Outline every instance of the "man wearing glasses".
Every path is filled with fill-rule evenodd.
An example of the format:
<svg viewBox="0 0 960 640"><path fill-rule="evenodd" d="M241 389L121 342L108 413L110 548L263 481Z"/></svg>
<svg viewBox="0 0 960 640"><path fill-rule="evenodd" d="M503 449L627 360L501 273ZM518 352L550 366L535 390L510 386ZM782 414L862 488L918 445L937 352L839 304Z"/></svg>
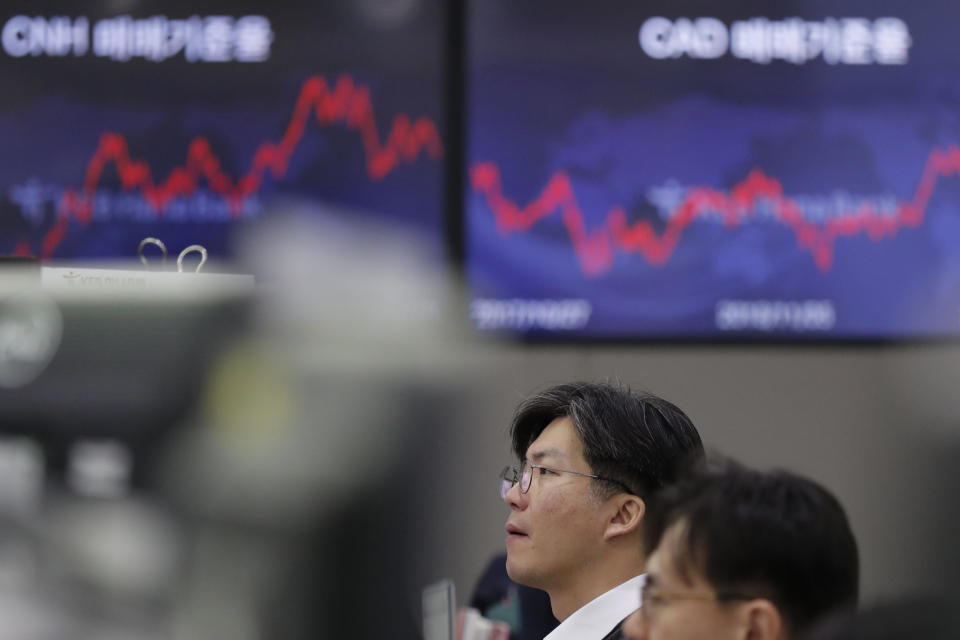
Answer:
<svg viewBox="0 0 960 640"><path fill-rule="evenodd" d="M521 461L519 468L507 467L501 474L501 495L511 510L506 525L507 571L512 581L548 592L553 613L562 623L547 636L547 640L599 640L619 637L620 622L637 607L637 595L645 563L641 523L645 516L647 496L675 480L684 466L704 455L700 436L687 416L672 403L648 394L636 393L623 386L603 383L569 383L550 388L523 402L517 410L511 428L513 451Z"/></svg>
<svg viewBox="0 0 960 640"><path fill-rule="evenodd" d="M643 526L650 555L639 609L624 622L623 634L637 640L791 640L801 637L823 617L834 612L855 607L858 594L858 556L856 543L841 505L826 489L807 479L783 471L763 472L748 470L730 461L700 470L656 497L656 507Z"/></svg>

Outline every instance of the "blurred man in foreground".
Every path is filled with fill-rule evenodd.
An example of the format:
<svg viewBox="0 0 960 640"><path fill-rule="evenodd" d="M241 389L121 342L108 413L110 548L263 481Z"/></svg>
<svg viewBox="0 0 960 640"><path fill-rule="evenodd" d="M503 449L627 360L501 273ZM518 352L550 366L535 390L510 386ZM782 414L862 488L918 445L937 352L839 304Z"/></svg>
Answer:
<svg viewBox="0 0 960 640"><path fill-rule="evenodd" d="M927 640L955 640L960 637L960 613L956 602L947 597L929 595L913 596L872 605L865 609L854 612L846 612L829 617L802 640L901 640L908 638Z"/></svg>
<svg viewBox="0 0 960 640"><path fill-rule="evenodd" d="M730 462L699 471L660 494L644 528L650 556L639 609L622 625L625 636L639 640L795 640L828 614L855 607L858 595L858 556L856 543L841 504L826 489L803 477L782 471L764 472L749 470Z"/></svg>
<svg viewBox="0 0 960 640"><path fill-rule="evenodd" d="M646 497L676 479L684 465L704 454L700 437L687 415L666 400L610 384L573 383L553 387L523 402L517 411L511 429L514 452L521 461L519 469L507 467L501 475L501 495L511 509L507 524L507 572L513 581L548 592L553 613L562 623L546 637L550 640L598 640L619 637L620 622L636 607L636 595L645 564L641 524L646 512Z"/></svg>

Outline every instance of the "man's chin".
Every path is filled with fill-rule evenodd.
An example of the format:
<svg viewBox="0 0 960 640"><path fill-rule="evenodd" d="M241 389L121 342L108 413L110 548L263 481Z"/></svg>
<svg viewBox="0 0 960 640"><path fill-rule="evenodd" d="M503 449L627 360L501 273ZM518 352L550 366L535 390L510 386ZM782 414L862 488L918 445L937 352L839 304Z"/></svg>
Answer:
<svg viewBox="0 0 960 640"><path fill-rule="evenodd" d="M527 586L536 586L531 582L535 582L534 578L529 569L519 562L508 553L506 563L506 569L508 577L515 583Z"/></svg>
<svg viewBox="0 0 960 640"><path fill-rule="evenodd" d="M518 577L522 577L522 572L514 560L508 552L506 562L506 571L511 580L519 583Z"/></svg>

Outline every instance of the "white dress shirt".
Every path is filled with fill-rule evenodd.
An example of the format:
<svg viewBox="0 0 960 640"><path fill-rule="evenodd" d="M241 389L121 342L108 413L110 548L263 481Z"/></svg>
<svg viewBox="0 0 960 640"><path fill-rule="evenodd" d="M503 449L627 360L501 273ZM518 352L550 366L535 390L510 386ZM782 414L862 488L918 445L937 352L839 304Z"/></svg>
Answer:
<svg viewBox="0 0 960 640"><path fill-rule="evenodd" d="M543 640L601 640L620 622L639 607L641 586L645 576L642 574L631 579L606 592L583 606L568 617L547 636Z"/></svg>

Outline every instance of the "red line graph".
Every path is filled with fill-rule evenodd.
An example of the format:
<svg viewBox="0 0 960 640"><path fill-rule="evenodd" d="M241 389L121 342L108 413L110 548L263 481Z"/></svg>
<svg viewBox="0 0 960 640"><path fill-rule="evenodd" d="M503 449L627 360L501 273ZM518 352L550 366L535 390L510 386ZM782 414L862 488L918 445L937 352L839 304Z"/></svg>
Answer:
<svg viewBox="0 0 960 640"><path fill-rule="evenodd" d="M798 203L784 195L781 182L756 169L728 192L702 187L689 189L684 200L672 213L664 229L660 235L645 219L628 225L626 211L618 206L609 210L604 224L589 232L569 177L563 170L553 174L540 194L523 208L503 195L499 167L493 163L477 163L470 168L470 180L473 190L484 196L502 234L528 230L540 220L559 212L584 273L589 276L596 276L611 269L615 252L640 253L654 266L662 266L669 260L687 227L701 216L719 213L727 228L735 228L755 215L760 202L769 205L776 220L794 231L798 248L810 251L817 267L824 273L832 267L835 239L865 233L873 241L896 235L900 229L916 227L923 221L929 200L939 178L960 174L960 147L953 145L945 149L935 149L930 153L912 201L899 203L894 214L880 215L871 203L864 202L854 210L845 212L821 225L806 220Z"/></svg>
<svg viewBox="0 0 960 640"><path fill-rule="evenodd" d="M422 117L413 122L407 114L396 115L385 141L381 142L369 88L356 84L347 74L339 76L332 89L322 76L312 76L303 83L289 123L279 142L266 141L259 146L245 175L235 180L222 169L220 161L204 136L194 138L188 146L185 162L172 170L165 180L156 183L148 162L131 158L126 139L122 134L107 132L101 135L98 146L87 165L83 185L79 190L66 188L58 205L56 222L42 239L41 257L47 259L52 255L68 230L71 218L85 225L90 224L93 204L105 167L113 163L124 190L139 189L159 218L173 199L196 192L202 177L212 191L224 197L234 218L240 215L246 198L258 191L267 172L278 180L285 176L291 156L298 146L312 117L321 127L344 123L348 129L358 131L366 156L366 170L372 180L381 180L401 163L413 163L424 149L430 157L436 159L443 156L444 150L436 125L428 118Z"/></svg>

